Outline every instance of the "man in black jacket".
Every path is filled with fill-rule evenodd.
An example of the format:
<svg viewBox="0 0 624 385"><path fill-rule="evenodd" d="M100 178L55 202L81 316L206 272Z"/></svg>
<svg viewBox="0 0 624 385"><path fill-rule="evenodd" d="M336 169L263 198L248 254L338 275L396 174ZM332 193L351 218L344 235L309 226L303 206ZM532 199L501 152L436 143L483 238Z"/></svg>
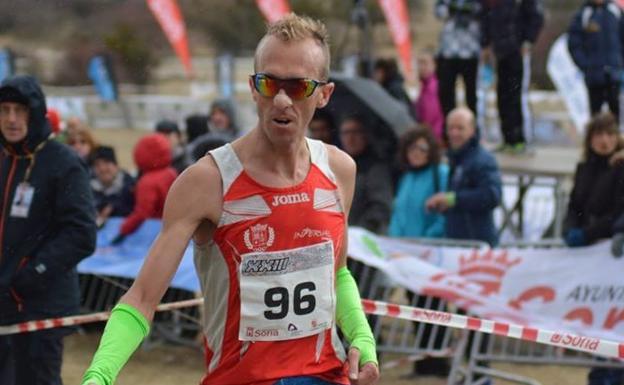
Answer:
<svg viewBox="0 0 624 385"><path fill-rule="evenodd" d="M45 97L36 81L29 76L15 76L4 80L0 86L0 197L0 326L31 320L77 314L80 294L75 265L94 251L96 237L95 212L86 166L71 149L51 139L51 131L47 121ZM0 336L0 383L4 385L61 385L62 338L71 331L61 328L24 334Z"/></svg>
<svg viewBox="0 0 624 385"><path fill-rule="evenodd" d="M497 75L497 101L504 143L504 147L517 152L524 151L526 144L523 125L522 105L523 61L523 55L529 55L531 45L535 42L543 25L544 18L541 0L483 0L481 45L483 49L483 56L486 62L493 53L496 59Z"/></svg>

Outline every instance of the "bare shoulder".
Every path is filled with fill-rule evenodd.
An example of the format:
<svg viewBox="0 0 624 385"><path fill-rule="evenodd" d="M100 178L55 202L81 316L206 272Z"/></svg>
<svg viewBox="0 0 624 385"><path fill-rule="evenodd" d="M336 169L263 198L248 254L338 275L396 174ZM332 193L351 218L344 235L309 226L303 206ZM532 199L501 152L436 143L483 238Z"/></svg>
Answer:
<svg viewBox="0 0 624 385"><path fill-rule="evenodd" d="M354 160L345 152L332 145L326 145L328 156L329 165L336 178L337 185L344 203L344 208L347 215L350 209L354 193L355 187L356 164Z"/></svg>
<svg viewBox="0 0 624 385"><path fill-rule="evenodd" d="M356 169L356 165L354 160L345 152L333 145L325 144L328 154L328 158L330 167L338 179L338 180L347 181L355 178Z"/></svg>
<svg viewBox="0 0 624 385"><path fill-rule="evenodd" d="M167 199L167 206L172 206L185 212L185 215L189 215L193 216L197 215L214 223L217 221L221 213L222 197L222 185L220 173L218 168L212 157L205 156L189 167L185 171L180 174L172 186Z"/></svg>

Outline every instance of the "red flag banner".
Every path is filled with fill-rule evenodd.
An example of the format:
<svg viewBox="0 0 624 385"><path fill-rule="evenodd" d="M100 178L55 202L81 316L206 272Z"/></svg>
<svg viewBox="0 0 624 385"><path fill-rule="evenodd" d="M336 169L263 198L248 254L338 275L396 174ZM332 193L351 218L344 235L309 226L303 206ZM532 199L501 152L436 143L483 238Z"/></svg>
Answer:
<svg viewBox="0 0 624 385"><path fill-rule="evenodd" d="M187 38L186 29L184 21L176 0L147 0L148 6L158 21L170 43L184 66L188 76L192 76L193 72Z"/></svg>
<svg viewBox="0 0 624 385"><path fill-rule="evenodd" d="M409 79L413 79L413 69L412 62L411 41L409 23L409 15L405 0L378 0L384 14L393 38L394 43L398 50L400 59L402 63L405 74Z"/></svg>
<svg viewBox="0 0 624 385"><path fill-rule="evenodd" d="M272 23L278 20L285 15L291 12L288 0L255 0L260 10L269 23Z"/></svg>

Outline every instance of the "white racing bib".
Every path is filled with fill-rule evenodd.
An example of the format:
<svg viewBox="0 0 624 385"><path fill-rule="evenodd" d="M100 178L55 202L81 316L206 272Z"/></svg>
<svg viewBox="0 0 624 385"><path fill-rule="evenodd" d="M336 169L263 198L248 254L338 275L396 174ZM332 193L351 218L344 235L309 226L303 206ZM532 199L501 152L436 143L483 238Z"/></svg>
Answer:
<svg viewBox="0 0 624 385"><path fill-rule="evenodd" d="M239 339L243 341L275 341L301 338L316 334L331 327L333 323L335 308L334 277L334 260L333 245L330 240L319 244L275 252L254 252L241 255L240 278L241 313Z"/></svg>

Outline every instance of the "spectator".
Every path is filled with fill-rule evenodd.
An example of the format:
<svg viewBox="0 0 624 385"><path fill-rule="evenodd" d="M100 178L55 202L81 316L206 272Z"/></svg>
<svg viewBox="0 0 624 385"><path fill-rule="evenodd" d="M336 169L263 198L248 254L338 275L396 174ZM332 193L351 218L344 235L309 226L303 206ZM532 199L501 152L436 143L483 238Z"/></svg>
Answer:
<svg viewBox="0 0 624 385"><path fill-rule="evenodd" d="M390 95L400 102L404 104L409 112L413 114L412 104L404 88L404 80L399 70L396 60L390 58L386 59L380 58L375 62L373 76L374 80L378 82Z"/></svg>
<svg viewBox="0 0 624 385"><path fill-rule="evenodd" d="M440 150L436 140L427 128L418 128L406 132L401 139L399 151L399 162L403 173L400 179L394 202L388 235L398 237L421 237L436 238L444 236L444 218L442 214L426 211L425 206L426 200L436 193L446 191L448 176L448 166L440 163Z"/></svg>
<svg viewBox="0 0 624 385"><path fill-rule="evenodd" d="M127 236L132 233L148 218L161 218L167 193L177 176L175 169L171 165L171 149L168 141L162 134L153 134L142 137L134 148L134 160L140 173L135 190L135 205L133 211L125 220L121 226L119 234L113 239L112 244L118 244Z"/></svg>
<svg viewBox="0 0 624 385"><path fill-rule="evenodd" d="M219 133L229 138L228 142L234 140L239 134L239 130L238 126L235 106L233 101L229 99L217 99L212 104L210 110L208 124L209 132Z"/></svg>
<svg viewBox="0 0 624 385"><path fill-rule="evenodd" d="M59 135L61 131L61 117L59 113L56 109L50 108L49 107L47 112L46 117L50 126L51 130L54 135Z"/></svg>
<svg viewBox="0 0 624 385"><path fill-rule="evenodd" d="M524 132L521 97L523 78L523 55L529 55L531 47L536 40L543 25L543 9L540 0L483 0L482 36L483 58L488 63L493 53L496 59L497 77L497 102L503 139L500 149L514 153L522 153L526 151L526 142Z"/></svg>
<svg viewBox="0 0 624 385"><path fill-rule="evenodd" d="M601 238L610 238L613 234L613 226L618 215L624 208L624 191L621 186L624 182L621 180L623 165L611 165L610 158L619 150L624 149L624 144L619 136L617 122L611 113L599 113L588 124L584 144L584 160L577 165L573 189L571 193L564 229L565 240L567 245L571 247L588 245Z"/></svg>
<svg viewBox="0 0 624 385"><path fill-rule="evenodd" d="M93 192L95 200L95 205L97 212L97 223L98 227L102 226L109 217L123 217L127 216L132 212L134 205L134 194L135 180L125 171L118 166L115 151L112 147L106 146L100 146L96 148L91 156L91 162L94 175L91 179L91 188Z"/></svg>
<svg viewBox="0 0 624 385"><path fill-rule="evenodd" d="M592 118L588 124L584 144L584 160L577 165L573 189L571 194L564 226L564 240L569 247L576 247L588 245L602 238L608 238L613 235L614 225L618 215L624 212L624 166L611 164L610 159L617 151L624 148L624 144L619 135L617 122L611 113L606 112L599 114ZM591 368L588 378L588 385L620 385L624 375L624 371L620 369L604 368Z"/></svg>
<svg viewBox="0 0 624 385"><path fill-rule="evenodd" d="M181 173L189 164L189 162L186 148L184 144L181 132L176 122L169 120L161 120L156 124L155 131L164 135L169 141L172 151L172 167L176 169L177 173Z"/></svg>
<svg viewBox="0 0 624 385"><path fill-rule="evenodd" d="M0 86L0 144L4 150L0 154L0 167L3 171L0 181L0 201L5 202L0 213L0 325L9 325L21 322L74 315L78 313L80 291L75 266L94 251L96 238L95 213L86 166L71 149L52 139L51 130L46 118L46 103L44 94L36 80L28 76L16 76L5 79ZM64 337L73 331L69 328L55 328L36 332L0 336L0 383L4 385L61 385L61 371Z"/></svg>
<svg viewBox="0 0 624 385"><path fill-rule="evenodd" d="M448 166L440 163L440 152L438 142L428 128L417 128L406 132L400 140L399 153L399 163L403 171L395 198L388 235L398 237L417 237L438 238L444 236L444 219L443 215L425 210L425 203L428 198L438 192L446 190L448 175ZM417 377L423 375L435 375L443 377L447 377L449 373L449 366L447 358L435 357L427 357L414 363L413 371L408 377ZM410 302L416 306L431 308L439 310L440 300L419 295L408 290L407 295ZM421 325L422 329L415 327L415 333L421 333L421 348L426 348L430 340L432 329L431 325ZM436 340L434 348L440 348L442 341Z"/></svg>
<svg viewBox="0 0 624 385"><path fill-rule="evenodd" d="M459 107L452 111L447 118L450 170L448 192L438 192L426 202L427 209L446 213L446 236L455 239L481 240L495 247L498 242L498 237L493 218L493 211L500 204L502 192L501 187L502 183L495 158L480 145L476 136L475 117L471 110L463 107Z"/></svg>
<svg viewBox="0 0 624 385"><path fill-rule="evenodd" d="M462 76L467 106L476 114L476 106L477 102L476 89L478 65L481 46L480 44L481 32L480 24L481 0L436 0L435 14L438 19L442 20L444 24L440 35L437 59L437 77L439 81L439 96L443 117L456 107L456 83L458 76Z"/></svg>
<svg viewBox="0 0 624 385"><path fill-rule="evenodd" d="M308 126L307 136L313 139L320 140L328 144L336 144L337 142L335 125L331 114L325 110L321 109L317 109L314 114Z"/></svg>
<svg viewBox="0 0 624 385"><path fill-rule="evenodd" d="M208 133L208 116L196 114L188 116L185 120L186 128L186 138L188 144L192 143L196 138L207 133Z"/></svg>
<svg viewBox="0 0 624 385"><path fill-rule="evenodd" d="M92 152L97 146L97 144L90 130L86 127L78 127L72 131L68 132L67 140L67 144L77 153L82 160L88 163Z"/></svg>
<svg viewBox="0 0 624 385"><path fill-rule="evenodd" d="M620 85L624 67L624 16L621 9L612 0L589 0L584 3L574 17L568 31L568 45L570 53L575 63L583 73L589 96L591 115L594 115L601 111L603 104L607 103L610 110L614 115L619 116L619 101Z"/></svg>
<svg viewBox="0 0 624 385"><path fill-rule="evenodd" d="M440 100L438 96L439 91L438 80L435 73L436 69L433 53L429 51L423 51L419 54L418 61L418 69L421 86L419 95L414 104L415 114L419 122L428 126L439 141L442 141L443 137L444 116L441 109Z"/></svg>
<svg viewBox="0 0 624 385"><path fill-rule="evenodd" d="M378 158L370 143L369 132L363 119L357 115L353 115L344 119L340 126L340 140L344 151L354 159L357 165L356 182L352 210L348 220L350 225L363 227L378 234L385 234L390 218L392 195L392 181L390 171L385 163Z"/></svg>

